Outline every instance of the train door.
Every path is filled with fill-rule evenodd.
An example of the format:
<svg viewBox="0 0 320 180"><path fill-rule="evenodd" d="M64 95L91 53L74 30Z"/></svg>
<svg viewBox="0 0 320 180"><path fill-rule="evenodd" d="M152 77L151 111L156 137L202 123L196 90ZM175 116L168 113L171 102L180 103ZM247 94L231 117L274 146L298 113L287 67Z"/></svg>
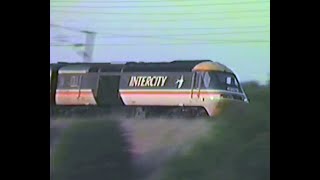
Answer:
<svg viewBox="0 0 320 180"><path fill-rule="evenodd" d="M68 86L69 90L69 97L72 103L70 104L82 104L78 101L80 101L81 91L81 85L82 75L80 74L75 75L69 76L69 79L66 78L66 80L69 80L69 88Z"/></svg>
<svg viewBox="0 0 320 180"><path fill-rule="evenodd" d="M70 79L70 87L75 89L76 90L75 93L76 101L79 101L79 100L81 96L81 85L82 77L84 76L80 75L76 75L78 76L71 76ZM78 103L80 102L76 102Z"/></svg>
<svg viewBox="0 0 320 180"><path fill-rule="evenodd" d="M105 76L100 76L99 79L97 95L97 99L99 104L102 105L118 105L123 104L119 95L119 90L120 76L118 75L107 75Z"/></svg>
<svg viewBox="0 0 320 180"><path fill-rule="evenodd" d="M200 100L201 98L201 89L203 81L203 72L194 72L192 79L192 83L191 98L193 100Z"/></svg>

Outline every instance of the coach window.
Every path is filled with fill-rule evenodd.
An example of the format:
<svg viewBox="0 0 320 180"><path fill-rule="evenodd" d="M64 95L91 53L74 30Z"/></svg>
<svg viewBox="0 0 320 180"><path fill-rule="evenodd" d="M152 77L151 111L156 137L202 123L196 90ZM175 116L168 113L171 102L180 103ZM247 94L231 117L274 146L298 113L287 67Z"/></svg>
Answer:
<svg viewBox="0 0 320 180"><path fill-rule="evenodd" d="M70 87L79 87L79 76L71 76L70 83Z"/></svg>
<svg viewBox="0 0 320 180"><path fill-rule="evenodd" d="M58 83L58 87L60 88L64 88L62 87L66 84L64 84L65 82L64 81L64 77L63 76L59 76Z"/></svg>

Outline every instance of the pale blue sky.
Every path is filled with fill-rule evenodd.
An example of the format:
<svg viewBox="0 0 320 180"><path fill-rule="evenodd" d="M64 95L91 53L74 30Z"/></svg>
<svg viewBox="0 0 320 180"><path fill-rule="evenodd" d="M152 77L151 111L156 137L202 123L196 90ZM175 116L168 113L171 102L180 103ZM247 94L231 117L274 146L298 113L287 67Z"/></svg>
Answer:
<svg viewBox="0 0 320 180"><path fill-rule="evenodd" d="M166 0L51 0L51 23L64 26L97 32L93 57L93 62L154 61L188 60L201 59L209 59L223 63L235 71L241 81L256 80L263 83L269 78L270 66L270 25L269 1L235 0ZM83 61L70 44L84 42L84 34L59 28L51 28L50 62L65 61L70 62ZM67 42L57 41L63 36Z"/></svg>

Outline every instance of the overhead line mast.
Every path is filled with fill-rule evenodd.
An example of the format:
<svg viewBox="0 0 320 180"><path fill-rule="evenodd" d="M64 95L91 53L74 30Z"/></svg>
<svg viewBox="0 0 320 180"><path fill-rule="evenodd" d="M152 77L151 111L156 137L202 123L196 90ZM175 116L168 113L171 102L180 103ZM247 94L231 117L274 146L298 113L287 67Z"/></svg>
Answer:
<svg viewBox="0 0 320 180"><path fill-rule="evenodd" d="M77 28L68 27L54 24L50 24L50 26L64 29L80 33L84 33L86 36L85 43L83 43L71 44L75 47L85 47L84 51L77 52L83 57L83 62L92 62L92 57L94 46L94 42L96 34L96 32L89 31L77 29Z"/></svg>

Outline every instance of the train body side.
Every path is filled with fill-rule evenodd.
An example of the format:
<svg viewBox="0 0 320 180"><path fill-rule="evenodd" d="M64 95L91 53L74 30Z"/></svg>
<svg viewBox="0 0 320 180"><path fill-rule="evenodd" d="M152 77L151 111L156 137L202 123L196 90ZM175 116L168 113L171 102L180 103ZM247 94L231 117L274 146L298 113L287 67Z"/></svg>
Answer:
<svg viewBox="0 0 320 180"><path fill-rule="evenodd" d="M51 64L50 67L50 105L52 106L56 104L55 99L57 87L58 81L58 72L61 67L63 67L63 65L59 64Z"/></svg>
<svg viewBox="0 0 320 180"><path fill-rule="evenodd" d="M154 106L156 105L161 106L182 106L188 103L189 98L191 98L192 72L135 72L131 73L123 73L121 77L120 86L120 94L123 100L126 105L131 105Z"/></svg>
<svg viewBox="0 0 320 180"><path fill-rule="evenodd" d="M50 71L50 95L52 104L59 106L93 106L109 108L126 107L143 108L151 111L163 108L182 109L195 108L203 108L209 116L214 116L218 115L226 103L232 101L236 101L245 102L247 98L237 78L230 69L223 65L207 61L174 61L170 63L131 63L121 64L99 63L83 63L65 64L53 67Z"/></svg>
<svg viewBox="0 0 320 180"><path fill-rule="evenodd" d="M119 91L120 73L117 71L108 70L107 72L101 68L94 68L90 66L84 65L70 66L66 66L60 69L59 74L57 88L57 92L55 97L56 105L71 106L99 106L122 105L123 103L119 95Z"/></svg>

